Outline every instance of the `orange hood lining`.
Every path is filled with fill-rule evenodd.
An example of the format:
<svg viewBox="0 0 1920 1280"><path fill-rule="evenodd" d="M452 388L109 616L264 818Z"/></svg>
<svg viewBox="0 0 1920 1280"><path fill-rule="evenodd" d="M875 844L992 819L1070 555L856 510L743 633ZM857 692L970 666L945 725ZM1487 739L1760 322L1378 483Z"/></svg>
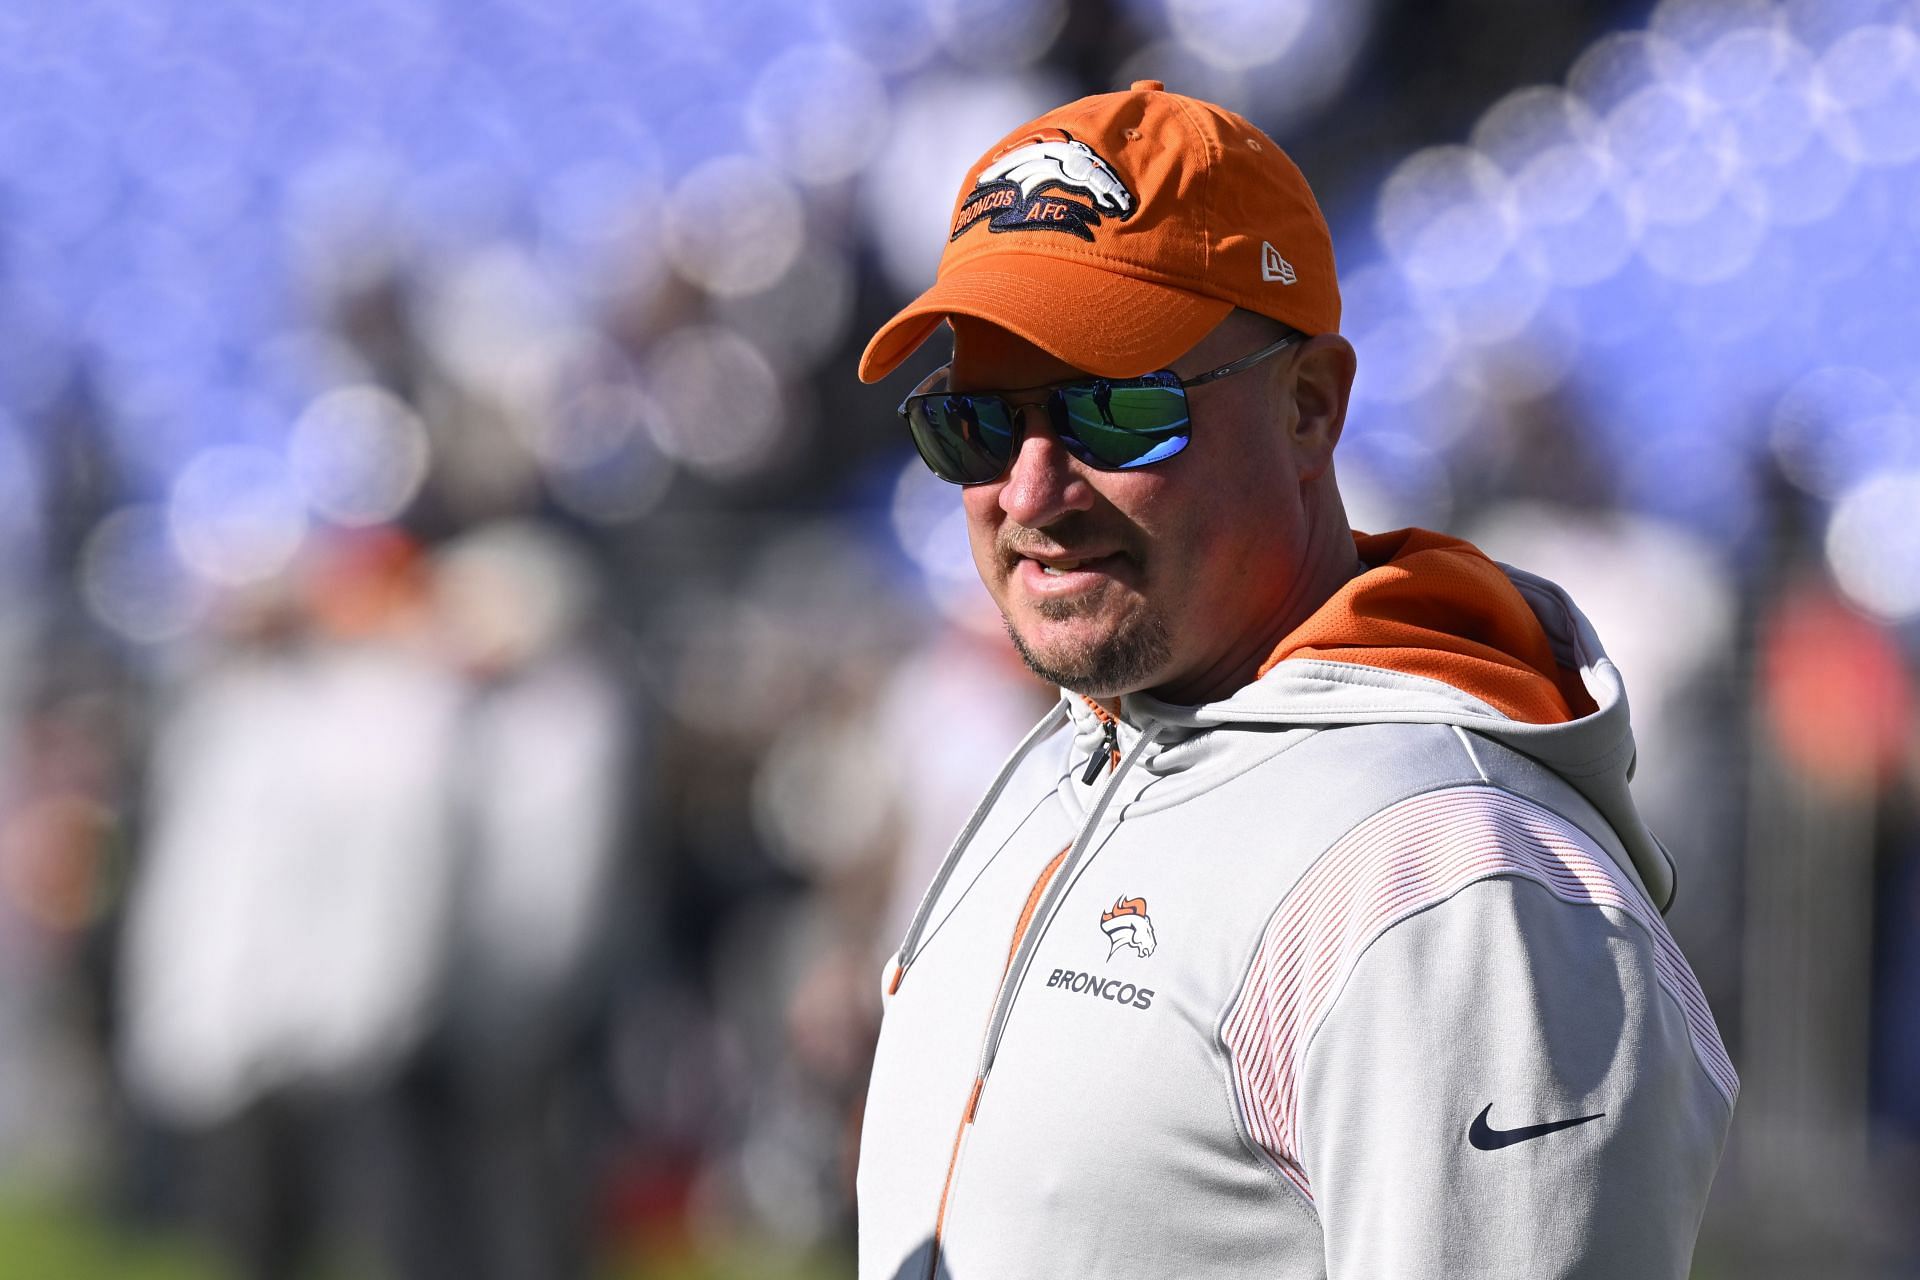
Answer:
<svg viewBox="0 0 1920 1280"><path fill-rule="evenodd" d="M1532 723L1563 723L1597 711L1577 672L1558 665L1544 628L1505 573L1476 547L1460 539L1417 528L1376 535L1354 534L1356 549L1368 570L1353 578L1281 642L1259 670L1262 676L1282 661L1296 658L1349 663L1437 679L1489 704L1514 720Z"/></svg>

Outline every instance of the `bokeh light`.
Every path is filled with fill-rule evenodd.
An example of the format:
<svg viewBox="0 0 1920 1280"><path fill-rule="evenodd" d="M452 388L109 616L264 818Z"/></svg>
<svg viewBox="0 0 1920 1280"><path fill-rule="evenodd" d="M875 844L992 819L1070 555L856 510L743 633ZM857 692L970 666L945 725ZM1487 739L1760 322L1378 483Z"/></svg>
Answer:
<svg viewBox="0 0 1920 1280"><path fill-rule="evenodd" d="M1485 155L1470 147L1451 146L1426 149L1403 161L1383 186L1379 201L1376 228L1381 242L1415 286L1433 288L1469 286L1487 279L1501 263L1507 248L1507 185L1498 168Z"/></svg>
<svg viewBox="0 0 1920 1280"><path fill-rule="evenodd" d="M222 586L241 586L271 578L285 569L299 550L306 531L306 511L300 489L279 454L258 447L239 445L211 447L187 465L174 483L168 513L175 550L185 566Z"/></svg>
<svg viewBox="0 0 1920 1280"><path fill-rule="evenodd" d="M832 244L814 244L782 276L760 292L717 300L714 310L718 320L745 336L784 373L797 374L815 369L838 348L851 321L855 299L855 272L853 263Z"/></svg>
<svg viewBox="0 0 1920 1280"><path fill-rule="evenodd" d="M771 463L777 437L788 447L795 445L782 387L768 359L735 331L716 326L692 326L670 333L657 344L643 371L643 382L659 413L649 421L661 451L694 471L713 477L742 476Z"/></svg>
<svg viewBox="0 0 1920 1280"><path fill-rule="evenodd" d="M1228 69L1245 70L1275 61L1288 53L1307 28L1314 6L1303 0L1281 0L1257 5L1240 0L1167 0L1167 13L1175 37L1204 58Z"/></svg>
<svg viewBox="0 0 1920 1280"><path fill-rule="evenodd" d="M1877 617L1902 623L1920 616L1920 496L1920 469L1875 475L1839 498L1827 529L1825 552L1836 581L1852 601Z"/></svg>
<svg viewBox="0 0 1920 1280"><path fill-rule="evenodd" d="M405 511L427 476L431 450L425 428L411 408L391 394L375 386L354 386L335 389L317 398L294 425L288 445L288 460L292 473L313 510L339 525L358 526L390 523Z"/></svg>
<svg viewBox="0 0 1920 1280"><path fill-rule="evenodd" d="M853 177L864 167L887 133L888 96L884 80L864 57L835 44L808 44L791 49L772 61L762 72L745 104L750 132L765 158L798 183L827 186Z"/></svg>
<svg viewBox="0 0 1920 1280"><path fill-rule="evenodd" d="M80 552L77 580L80 595L90 613L111 633L134 643L155 644L182 638L204 618L210 599L209 587L186 568L176 552L169 512L156 505L126 507L107 516L90 532Z"/></svg>
<svg viewBox="0 0 1920 1280"><path fill-rule="evenodd" d="M933 603L947 616L970 626L998 627L998 614L988 607L972 558L964 511L955 498L955 488L936 478L917 457L902 465L894 482L888 518L895 542L908 561L919 570Z"/></svg>
<svg viewBox="0 0 1920 1280"><path fill-rule="evenodd" d="M671 195L667 215L667 246L675 266L687 279L722 297L754 293L771 285L789 269L801 251L805 217L799 197L768 164L743 156L724 156L705 163L684 178Z"/></svg>
<svg viewBox="0 0 1920 1280"><path fill-rule="evenodd" d="M1054 45L1067 21L1068 0L926 0L926 7L945 53L960 65L993 68L1024 66L1040 61Z"/></svg>

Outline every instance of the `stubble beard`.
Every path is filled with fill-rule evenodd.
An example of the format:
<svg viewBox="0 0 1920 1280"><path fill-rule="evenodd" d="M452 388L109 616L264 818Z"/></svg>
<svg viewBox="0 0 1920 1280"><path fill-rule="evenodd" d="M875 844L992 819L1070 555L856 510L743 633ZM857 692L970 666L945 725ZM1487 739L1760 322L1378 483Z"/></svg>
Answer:
<svg viewBox="0 0 1920 1280"><path fill-rule="evenodd" d="M1157 612L1149 610L1125 620L1104 638L1091 642L1060 645L1044 655L1034 651L1007 616L1002 617L1011 640L1024 663L1038 678L1087 697L1110 697L1147 688L1164 669L1172 651L1169 629ZM1084 613L1078 602L1067 600L1036 601L1035 610L1046 621L1068 621Z"/></svg>

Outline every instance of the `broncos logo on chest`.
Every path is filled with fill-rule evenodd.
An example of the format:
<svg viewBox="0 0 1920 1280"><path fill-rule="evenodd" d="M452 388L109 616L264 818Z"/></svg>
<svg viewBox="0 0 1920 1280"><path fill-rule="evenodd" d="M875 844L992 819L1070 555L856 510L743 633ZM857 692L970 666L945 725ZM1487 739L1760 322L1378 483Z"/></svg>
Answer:
<svg viewBox="0 0 1920 1280"><path fill-rule="evenodd" d="M1157 939L1143 898L1119 898L1111 910L1102 913L1101 928L1110 940L1109 960L1123 946L1132 948L1142 957L1151 956L1156 948Z"/></svg>

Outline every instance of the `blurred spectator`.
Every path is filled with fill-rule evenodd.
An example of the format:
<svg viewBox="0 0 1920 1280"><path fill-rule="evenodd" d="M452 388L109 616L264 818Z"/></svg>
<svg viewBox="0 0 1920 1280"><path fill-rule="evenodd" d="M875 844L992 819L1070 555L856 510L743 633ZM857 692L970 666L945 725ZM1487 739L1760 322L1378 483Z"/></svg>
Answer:
<svg viewBox="0 0 1920 1280"><path fill-rule="evenodd" d="M466 681L443 797L453 824L455 876L442 1007L432 1040L396 1091L394 1121L400 1136L403 1184L393 1209L401 1274L412 1280L537 1280L585 1274L588 1262L590 1149L580 1109L585 1033L604 1005L609 928L634 921L615 911L615 860L637 768L626 689L589 641L586 624L595 604L591 572L578 551L553 532L528 524L485 525L448 545L435 559L435 591L441 640Z"/></svg>
<svg viewBox="0 0 1920 1280"><path fill-rule="evenodd" d="M454 899L456 850L445 800L459 711L459 688L425 647L425 586L416 550L397 534L370 534L325 547L302 584L303 594L233 600L225 640L185 682L155 737L150 834L129 909L122 979L125 1002L124 1070L138 1102L191 1136L199 1157L205 1211L245 1277L290 1277L323 1241L354 1221L367 1105L392 1083L428 1030L443 970L445 930Z"/></svg>

